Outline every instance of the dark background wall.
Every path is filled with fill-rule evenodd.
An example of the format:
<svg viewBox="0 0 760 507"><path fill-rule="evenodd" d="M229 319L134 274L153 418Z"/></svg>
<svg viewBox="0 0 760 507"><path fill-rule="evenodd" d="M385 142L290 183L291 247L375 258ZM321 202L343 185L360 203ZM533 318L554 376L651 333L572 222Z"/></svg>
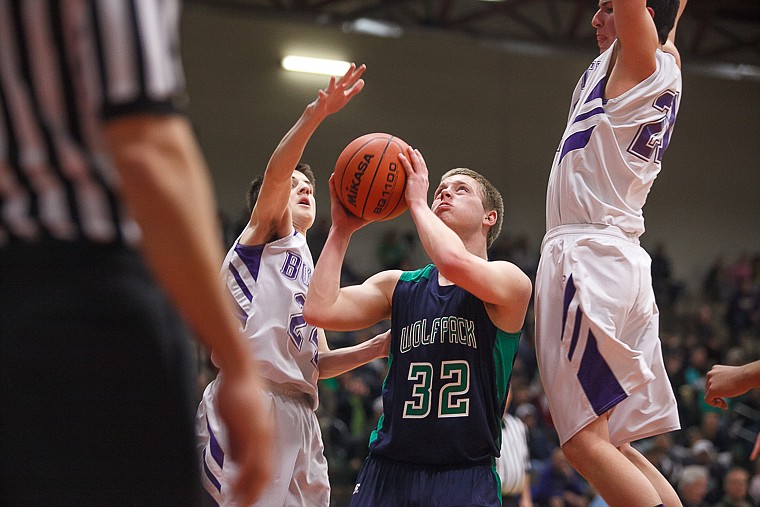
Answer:
<svg viewBox="0 0 760 507"><path fill-rule="evenodd" d="M319 217L329 219L327 180L340 150L353 138L373 130L393 133L421 150L430 168L432 186L446 169L464 165L485 174L503 192L507 206L504 232L515 235L526 234L536 250L544 232L545 187L552 158L565 124L570 95L579 76L596 54L594 47L583 53L518 52L483 44L459 34L417 30L395 40L342 32L339 27L244 14L240 11L189 4L184 8L183 51L190 98L190 113L212 172L220 206L226 215L237 219L241 213L248 181L263 170L274 147L329 78L287 72L280 68L280 60L288 52L367 63L365 90L341 112L327 119L314 136L303 158L314 167L318 180ZM647 229L641 243L650 250L664 241L678 277L694 288L715 256L724 253L729 260L743 250L760 253L760 81L732 80L709 76L684 61L684 95L674 136L645 210ZM385 228L413 229L408 214L390 222L374 224L358 232L348 256L359 270L368 273L377 269L373 248Z"/></svg>

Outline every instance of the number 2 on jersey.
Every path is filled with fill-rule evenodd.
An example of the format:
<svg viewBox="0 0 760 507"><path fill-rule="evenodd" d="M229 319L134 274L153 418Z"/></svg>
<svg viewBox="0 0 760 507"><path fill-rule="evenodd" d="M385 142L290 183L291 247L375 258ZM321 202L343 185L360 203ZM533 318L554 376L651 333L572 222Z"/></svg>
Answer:
<svg viewBox="0 0 760 507"><path fill-rule="evenodd" d="M469 392L470 380L470 371L468 361L458 360L456 361L443 361L441 364L440 379L445 382L441 387L438 393L438 418L457 417L468 417L470 400L463 395ZM403 418L424 418L430 415L433 395L433 378L435 373L433 364L426 362L415 362L410 364L408 376L408 380L413 380L411 392L412 399L404 403Z"/></svg>

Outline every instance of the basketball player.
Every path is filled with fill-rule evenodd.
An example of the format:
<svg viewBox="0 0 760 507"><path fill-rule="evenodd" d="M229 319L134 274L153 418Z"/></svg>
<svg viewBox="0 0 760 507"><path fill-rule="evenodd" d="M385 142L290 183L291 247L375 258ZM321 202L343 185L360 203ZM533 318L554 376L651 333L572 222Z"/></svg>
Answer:
<svg viewBox="0 0 760 507"><path fill-rule="evenodd" d="M531 293L531 280L511 262L487 260L487 248L499 234L504 210L501 195L486 179L472 170L459 168L446 172L436 190L431 208L427 205L428 171L421 153L410 148L399 158L407 174L405 195L423 247L434 263L416 271L385 270L371 277L362 284L340 288L340 269L352 234L367 223L348 213L338 201L334 178L330 179L332 226L314 274L304 310L307 322L330 329L349 330L365 328L387 318L391 318L391 346L389 354L389 370L383 386L383 414L369 441L370 453L359 474L351 500L351 506L464 505L500 506L500 490L494 466L500 443L500 419L504 409L511 370Z"/></svg>
<svg viewBox="0 0 760 507"><path fill-rule="evenodd" d="M236 458L253 480L237 484L241 501L255 497L268 480L269 439L253 363L247 355L230 305L217 279L221 258L215 205L205 162L181 106L186 93L177 50L180 4L173 0L112 1L94 0L88 2L0 0L0 436L0 506L201 506L202 496L194 439L195 367L189 344L190 333L178 310L182 312L200 340L216 349L226 383L219 390L221 410L236 445Z"/></svg>
<svg viewBox="0 0 760 507"><path fill-rule="evenodd" d="M686 3L675 0L602 0L592 20L600 52L575 87L567 126L554 159L548 185L546 211L547 228L536 283L537 354L541 376L561 445L570 463L590 482L611 507L652 507L663 504L669 507L682 505L670 484L629 442L680 428L676 405L663 363L658 331L658 314L651 283L650 257L639 245L638 237L644 232L642 208L670 139L681 95L680 57L674 45L676 23Z"/></svg>
<svg viewBox="0 0 760 507"><path fill-rule="evenodd" d="M312 257L306 242L306 233L315 221L314 176L308 165L298 163L309 138L324 119L342 109L365 86L361 76L366 68L353 65L341 79L331 78L329 84L306 109L272 154L264 174L253 182L249 191L250 220L226 256L222 269L222 277L237 306L238 315L248 341L248 348L258 361L259 369L266 382L265 397L269 416L275 423L273 479L255 505L266 507L289 505L328 507L330 488L319 424L315 412L318 402L317 379L332 377L387 354L388 332L355 346L329 351L323 330L307 325L301 313L313 268ZM235 465L224 458L231 449L226 428L218 418L216 401L221 375L207 386L198 410L196 426L201 450L204 487L218 505L237 505L229 493L229 484L239 475Z"/></svg>

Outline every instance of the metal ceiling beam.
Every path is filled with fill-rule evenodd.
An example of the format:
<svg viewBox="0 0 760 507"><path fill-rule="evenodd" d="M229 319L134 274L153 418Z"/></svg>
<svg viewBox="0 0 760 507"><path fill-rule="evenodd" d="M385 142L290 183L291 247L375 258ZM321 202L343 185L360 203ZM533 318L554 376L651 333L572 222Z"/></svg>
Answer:
<svg viewBox="0 0 760 507"><path fill-rule="evenodd" d="M578 47L593 41L593 32L589 24L595 8L594 0L506 0L499 2L487 2L476 0L187 0L218 7L234 7L252 12L269 12L284 16L312 17L337 24L363 17L393 22L407 29L415 27L433 28L464 33L480 38L497 41L538 43L563 48L570 46ZM678 27L682 50L685 57L708 63L728 63L760 67L760 0L691 0Z"/></svg>

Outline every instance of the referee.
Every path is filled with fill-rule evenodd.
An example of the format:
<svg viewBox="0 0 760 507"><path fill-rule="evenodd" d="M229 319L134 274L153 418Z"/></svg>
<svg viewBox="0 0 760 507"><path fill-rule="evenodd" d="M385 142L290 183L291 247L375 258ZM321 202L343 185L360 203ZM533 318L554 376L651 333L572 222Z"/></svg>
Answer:
<svg viewBox="0 0 760 507"><path fill-rule="evenodd" d="M527 427L518 417L514 416L505 410L502 420L501 447L501 453L496 462L496 468L501 480L502 502L503 507L533 507L530 485L531 485L530 472L531 466L528 445ZM507 401L507 408L511 403L512 393L510 389Z"/></svg>
<svg viewBox="0 0 760 507"><path fill-rule="evenodd" d="M233 457L253 480L237 488L244 504L254 497L267 481L268 430L259 414L258 380L216 275L222 259L208 174L187 120L180 114L185 92L178 54L178 1L167 0L0 0L0 439L0 506L117 506L200 505L193 425L195 393L187 326L175 310L176 304L199 339L214 349L226 378L221 410L240 452Z"/></svg>

